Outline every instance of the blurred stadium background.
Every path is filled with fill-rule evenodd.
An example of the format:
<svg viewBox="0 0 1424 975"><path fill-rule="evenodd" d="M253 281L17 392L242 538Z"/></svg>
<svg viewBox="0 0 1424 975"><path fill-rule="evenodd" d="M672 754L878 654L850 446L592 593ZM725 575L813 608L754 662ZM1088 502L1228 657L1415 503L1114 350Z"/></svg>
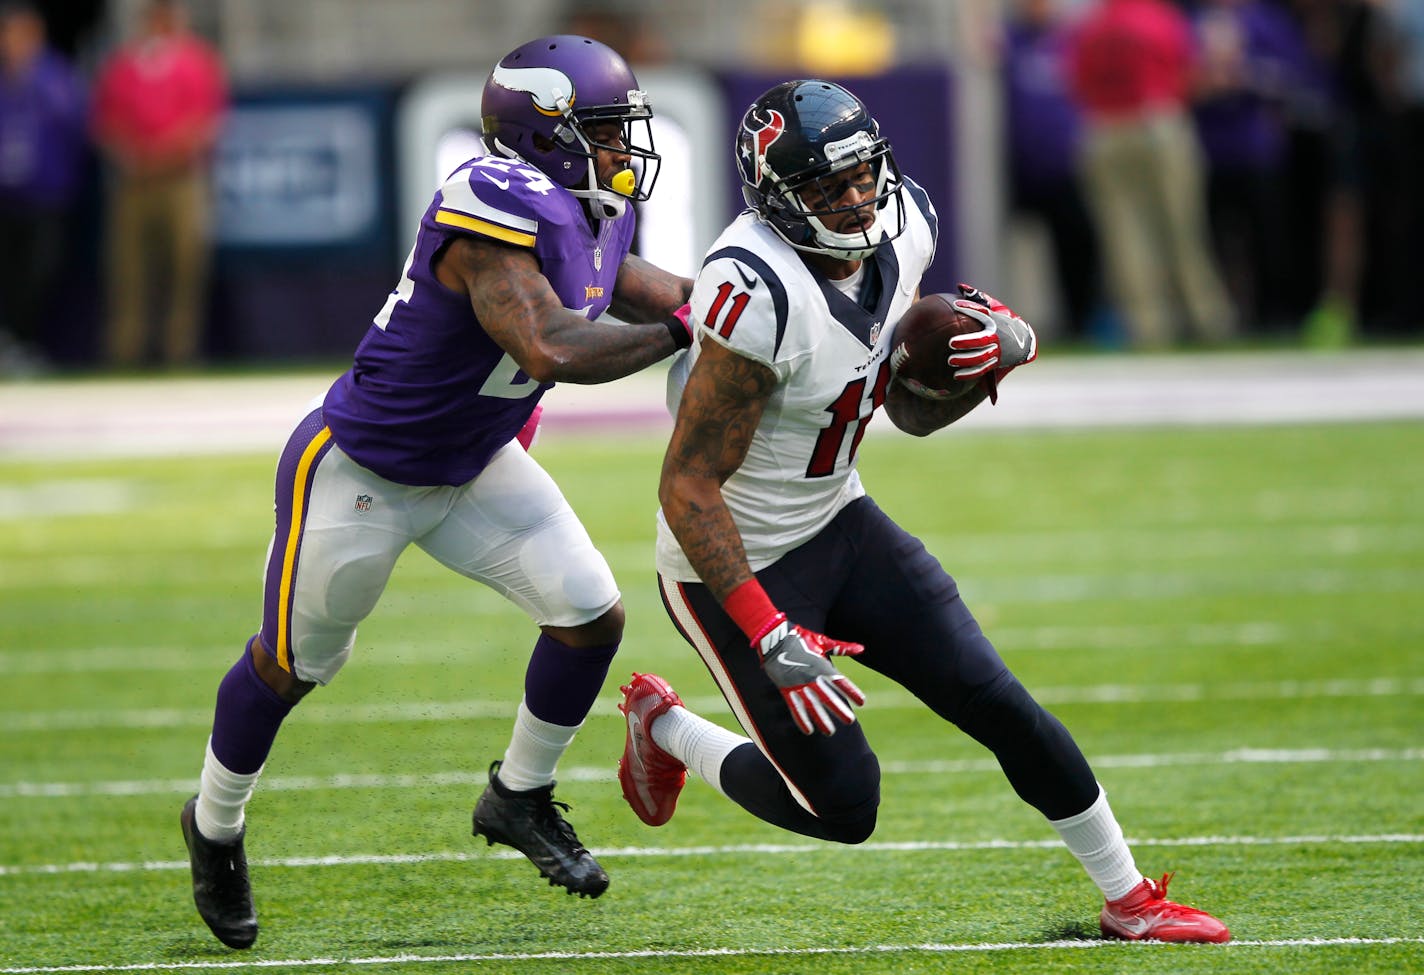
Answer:
<svg viewBox="0 0 1424 975"><path fill-rule="evenodd" d="M480 89L490 67L501 54L532 36L569 29L598 36L628 56L662 118L656 139L667 163L656 195L644 210L638 248L673 269L690 274L721 225L741 206L729 145L735 122L750 99L770 84L794 75L819 75L849 82L868 102L893 140L903 169L928 188L941 214L941 247L923 290L948 290L964 279L1003 293L1050 340L1066 331L1046 233L1031 221L1009 218L1004 151L1004 99L999 52L1003 21L1015 0L522 0L516 4L488 0L190 0L193 29L217 45L230 72L234 101L214 164L216 255L204 349L208 363L344 359L394 280L436 179L475 149ZM99 177L95 175L72 278L51 314L45 349L58 364L84 367L98 361L101 313ZM89 71L121 36L142 0L57 0L44 6L54 40ZM1306 311L1320 287L1318 269L1300 268L1298 285ZM1391 322L1384 338L1414 338L1421 323ZM1092 0L1059 0L1065 15L1084 11Z"/></svg>
<svg viewBox="0 0 1424 975"><path fill-rule="evenodd" d="M957 110L955 98L968 97L975 68L950 69L971 5L908 0L863 9L840 3L680 2L529 0L515 4L476 0L337 0L296 4L263 0L193 0L188 4L194 29L217 44L227 64L235 98L215 165L217 257L206 349L213 359L284 359L344 354L354 346L399 270L413 226L441 175L474 150L481 88L493 61L528 38L569 29L597 35L628 56L663 120L657 136L667 164L658 192L644 213L640 249L689 274L720 227L741 206L731 166L730 132L746 103L767 86L796 72L859 76L866 97L900 139L903 164L931 188L943 211L966 205L937 265L938 281L996 278L991 248L959 246L995 226L996 175L992 160L960 160L953 147L981 143L956 137L956 117L992 124L991 113ZM55 6L56 40L73 45L78 61L93 61L115 42L142 3L137 0ZM57 312L49 347L61 361L84 362L94 358L101 284L91 275ZM93 251L101 228L90 225Z"/></svg>

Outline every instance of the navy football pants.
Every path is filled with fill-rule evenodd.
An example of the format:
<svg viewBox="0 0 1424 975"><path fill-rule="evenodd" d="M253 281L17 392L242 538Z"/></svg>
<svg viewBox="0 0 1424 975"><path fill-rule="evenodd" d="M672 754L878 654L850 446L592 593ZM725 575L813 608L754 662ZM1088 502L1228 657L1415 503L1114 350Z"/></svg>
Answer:
<svg viewBox="0 0 1424 975"><path fill-rule="evenodd" d="M771 599L793 622L838 639L863 643L866 652L855 658L833 658L854 681L854 660L904 686L936 713L991 749L1017 793L1051 820L1085 811L1099 795L1090 766L1063 725L1034 701L1008 669L961 598L955 582L927 550L865 497L849 504L820 534L756 574ZM735 749L722 767L722 787L735 801L761 819L797 833L847 843L863 842L874 830L880 779L878 761L859 723L838 727L833 736L799 732L777 688L765 675L746 638L701 584L663 581L664 605L683 636L698 650L754 744Z"/></svg>

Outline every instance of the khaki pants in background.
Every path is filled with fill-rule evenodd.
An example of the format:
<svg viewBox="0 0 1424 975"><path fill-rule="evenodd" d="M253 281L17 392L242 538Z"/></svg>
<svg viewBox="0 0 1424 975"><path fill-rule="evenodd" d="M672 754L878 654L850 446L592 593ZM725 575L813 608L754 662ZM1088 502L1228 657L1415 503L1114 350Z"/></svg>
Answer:
<svg viewBox="0 0 1424 975"><path fill-rule="evenodd" d="M161 322L159 356L167 365L184 365L197 361L203 335L210 256L210 200L206 173L196 170L170 175L143 177L119 176L110 183L106 252L108 309L106 352L108 364L123 366L141 364L149 353L154 320Z"/></svg>
<svg viewBox="0 0 1424 975"><path fill-rule="evenodd" d="M1222 282L1209 241L1202 153L1189 117L1179 113L1165 112L1129 120L1091 123L1085 128L1080 169L1087 201L1096 222L1104 255L1106 284L1135 347L1160 348L1186 336L1211 343L1226 340L1236 333L1236 315Z"/></svg>

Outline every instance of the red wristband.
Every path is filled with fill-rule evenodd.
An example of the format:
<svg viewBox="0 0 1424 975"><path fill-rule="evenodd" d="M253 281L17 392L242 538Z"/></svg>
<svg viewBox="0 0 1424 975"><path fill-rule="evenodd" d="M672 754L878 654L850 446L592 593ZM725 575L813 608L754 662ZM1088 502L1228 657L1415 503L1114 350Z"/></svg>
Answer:
<svg viewBox="0 0 1424 975"><path fill-rule="evenodd" d="M777 621L777 617L782 616L771 601L758 581L753 577L736 587L723 602L723 609L747 636L752 643L756 643Z"/></svg>

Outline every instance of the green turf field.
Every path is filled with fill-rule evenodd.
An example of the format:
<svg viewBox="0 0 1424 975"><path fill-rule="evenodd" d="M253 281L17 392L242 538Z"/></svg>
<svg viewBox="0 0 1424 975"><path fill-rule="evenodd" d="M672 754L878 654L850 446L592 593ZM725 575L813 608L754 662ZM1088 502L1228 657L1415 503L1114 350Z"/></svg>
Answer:
<svg viewBox="0 0 1424 975"><path fill-rule="evenodd" d="M533 629L515 610L411 550L359 639L351 665L289 718L249 812L248 846L263 934L252 952L229 952L210 936L193 909L177 812L195 787L217 683L256 626L275 456L4 464L0 513L0 972L167 970L576 973L1259 972L1424 972L1424 423L1233 429L883 436L863 442L862 473L881 505L928 541L1024 683L1073 730L1109 793L1144 872L1178 871L1171 893L1223 917L1237 938L1230 946L1119 945L1096 938L1097 892L1034 811L1020 803L980 748L853 662L843 666L871 697L861 716L885 768L880 825L871 842L851 849L816 843L766 827L694 781L668 827L644 828L622 802L613 773L623 740L615 678L565 761L557 795L613 879L600 901L579 901L545 885L526 861L469 837L469 811L507 737ZM537 447L608 557L623 587L630 628L612 677L654 668L716 721L731 722L695 656L676 639L656 597L651 555L659 445L646 439L548 438Z"/></svg>

